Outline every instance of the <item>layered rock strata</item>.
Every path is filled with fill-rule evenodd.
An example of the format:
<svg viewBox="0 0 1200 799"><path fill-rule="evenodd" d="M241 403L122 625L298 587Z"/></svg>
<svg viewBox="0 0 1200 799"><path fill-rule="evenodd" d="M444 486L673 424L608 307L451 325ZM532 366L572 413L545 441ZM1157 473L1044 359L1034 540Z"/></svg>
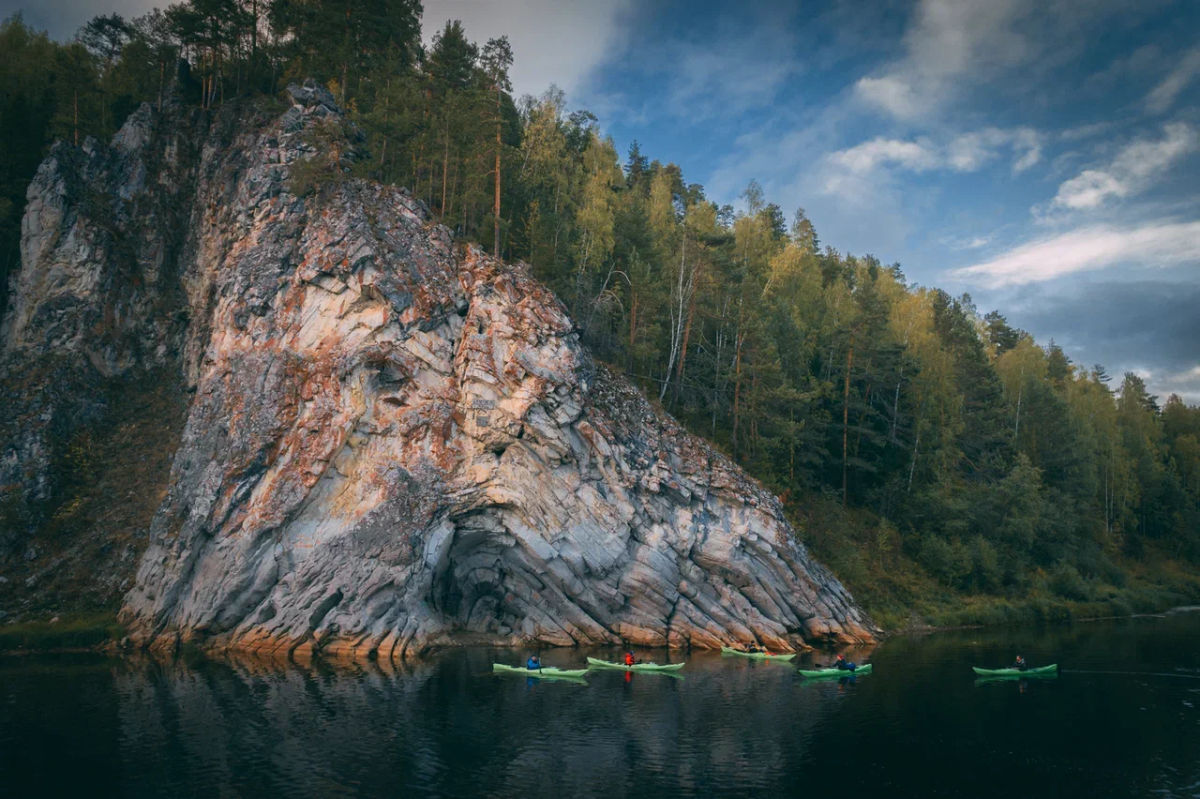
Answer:
<svg viewBox="0 0 1200 799"><path fill-rule="evenodd" d="M178 335L179 370L194 398L150 541L121 615L137 641L161 649L189 641L211 647L398 658L433 646L463 642L717 646L730 640L756 639L775 649L871 640L876 632L834 576L808 556L774 497L587 354L560 302L521 265L507 265L453 242L406 191L348 178L335 162L311 188L299 189L295 176L327 161L314 147L313 126L350 131L327 93L309 86L290 90L293 103L283 115L199 148L184 204L190 210L177 280L188 324ZM17 304L17 327L36 301Z"/></svg>

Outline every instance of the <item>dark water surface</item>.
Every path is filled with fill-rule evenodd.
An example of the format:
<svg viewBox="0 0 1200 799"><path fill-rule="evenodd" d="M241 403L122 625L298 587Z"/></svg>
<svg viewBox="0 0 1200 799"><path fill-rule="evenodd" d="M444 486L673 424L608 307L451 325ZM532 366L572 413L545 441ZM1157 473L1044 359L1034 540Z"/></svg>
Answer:
<svg viewBox="0 0 1200 799"><path fill-rule="evenodd" d="M592 672L585 685L490 675L492 660L516 663L521 653L478 649L448 652L427 663L385 671L374 666L287 668L229 662L172 663L80 657L0 658L0 796L604 796L813 796L1085 797L1200 796L1200 612L1031 630L964 631L890 640L873 653L874 673L847 684L803 681L793 667L709 654L688 657L682 680L657 675ZM1004 665L1019 651L1034 665L1058 661L1063 673L1054 680L975 682L970 665ZM577 666L587 652L548 650L545 665Z"/></svg>

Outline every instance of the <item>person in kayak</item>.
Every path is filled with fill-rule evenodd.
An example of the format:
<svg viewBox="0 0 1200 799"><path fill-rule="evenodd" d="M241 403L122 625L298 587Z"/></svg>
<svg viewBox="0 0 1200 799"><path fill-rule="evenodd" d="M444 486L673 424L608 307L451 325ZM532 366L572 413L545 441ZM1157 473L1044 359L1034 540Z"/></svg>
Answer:
<svg viewBox="0 0 1200 799"><path fill-rule="evenodd" d="M854 662L845 660L843 654L837 654L835 662L833 666L839 670L854 671L857 667Z"/></svg>
<svg viewBox="0 0 1200 799"><path fill-rule="evenodd" d="M529 670L540 670L541 668L540 658L535 654L527 658L526 668Z"/></svg>
<svg viewBox="0 0 1200 799"><path fill-rule="evenodd" d="M1024 671L1028 669L1027 663L1023 657L1019 653L1016 657L1013 667L1021 671Z"/></svg>
<svg viewBox="0 0 1200 799"><path fill-rule="evenodd" d="M629 666L636 665L637 661L636 660L631 652L626 652L624 658L624 665Z"/></svg>
<svg viewBox="0 0 1200 799"><path fill-rule="evenodd" d="M765 650L753 642L748 642L750 643L745 644L743 651L749 653L758 653L765 652Z"/></svg>

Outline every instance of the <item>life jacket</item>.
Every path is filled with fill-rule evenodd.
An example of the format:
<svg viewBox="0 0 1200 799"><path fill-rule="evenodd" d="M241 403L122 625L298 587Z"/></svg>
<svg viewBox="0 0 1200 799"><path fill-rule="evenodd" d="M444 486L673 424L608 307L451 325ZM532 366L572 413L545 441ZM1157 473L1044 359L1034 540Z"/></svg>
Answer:
<svg viewBox="0 0 1200 799"><path fill-rule="evenodd" d="M635 660L631 653L626 653L624 660L625 665L635 665Z"/></svg>

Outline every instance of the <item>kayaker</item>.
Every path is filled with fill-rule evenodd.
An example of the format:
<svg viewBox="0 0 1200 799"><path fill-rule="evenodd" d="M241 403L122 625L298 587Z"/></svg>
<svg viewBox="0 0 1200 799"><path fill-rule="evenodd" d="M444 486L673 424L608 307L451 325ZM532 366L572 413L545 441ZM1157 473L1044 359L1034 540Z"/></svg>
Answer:
<svg viewBox="0 0 1200 799"><path fill-rule="evenodd" d="M843 654L837 654L834 666L839 670L854 671L857 667L855 663L845 660Z"/></svg>
<svg viewBox="0 0 1200 799"><path fill-rule="evenodd" d="M1024 671L1028 669L1027 663L1023 657L1019 653L1016 657L1013 668Z"/></svg>
<svg viewBox="0 0 1200 799"><path fill-rule="evenodd" d="M624 665L629 666L636 665L636 660L631 652L626 652L624 659Z"/></svg>
<svg viewBox="0 0 1200 799"><path fill-rule="evenodd" d="M535 654L527 658L526 668L529 670L540 670L541 668L540 658Z"/></svg>

